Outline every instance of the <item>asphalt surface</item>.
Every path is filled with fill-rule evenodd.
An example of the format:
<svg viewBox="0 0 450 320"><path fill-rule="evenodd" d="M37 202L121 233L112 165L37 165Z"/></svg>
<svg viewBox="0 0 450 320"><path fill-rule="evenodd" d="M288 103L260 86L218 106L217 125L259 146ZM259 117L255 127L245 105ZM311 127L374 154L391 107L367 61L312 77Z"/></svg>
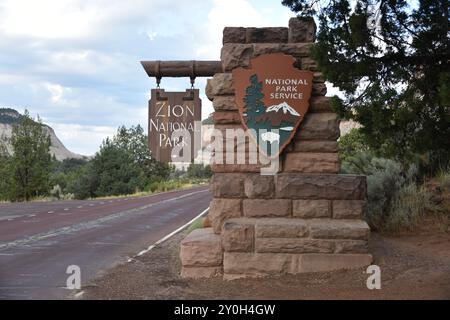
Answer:
<svg viewBox="0 0 450 320"><path fill-rule="evenodd" d="M63 299L75 293L66 287L66 280L71 275L66 273L68 266L73 265L79 266L81 271L81 284L84 285L107 269L126 261L165 236L188 222L207 208L211 199L208 185L190 189L157 194L150 196L133 198L129 197L104 200L43 202L0 204L0 299Z"/></svg>

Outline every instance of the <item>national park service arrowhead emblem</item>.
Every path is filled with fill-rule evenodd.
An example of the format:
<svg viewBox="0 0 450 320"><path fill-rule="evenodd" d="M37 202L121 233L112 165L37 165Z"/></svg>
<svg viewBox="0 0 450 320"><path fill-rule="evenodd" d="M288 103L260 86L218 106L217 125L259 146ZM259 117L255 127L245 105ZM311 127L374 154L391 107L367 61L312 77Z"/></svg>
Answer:
<svg viewBox="0 0 450 320"><path fill-rule="evenodd" d="M251 60L251 68L237 68L232 70L236 102L243 125L250 133L263 153L270 158L277 157L289 143L294 136L300 124L303 120L309 108L309 102L312 90L313 72L300 70L293 66L295 60L292 56L281 53L263 55Z"/></svg>

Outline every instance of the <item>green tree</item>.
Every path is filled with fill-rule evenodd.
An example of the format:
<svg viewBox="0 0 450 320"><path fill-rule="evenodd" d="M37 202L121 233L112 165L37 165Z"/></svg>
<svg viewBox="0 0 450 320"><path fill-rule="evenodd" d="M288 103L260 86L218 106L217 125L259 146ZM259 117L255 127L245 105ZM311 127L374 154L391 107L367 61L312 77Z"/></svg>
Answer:
<svg viewBox="0 0 450 320"><path fill-rule="evenodd" d="M47 194L49 187L49 179L51 163L51 156L49 152L50 144L50 138L45 129L39 117L36 122L26 110L19 123L13 125L12 134L10 140L13 152L11 159L11 198L14 200L30 200L32 197Z"/></svg>
<svg viewBox="0 0 450 320"><path fill-rule="evenodd" d="M10 165L11 165L10 157L7 151L5 138L0 136L0 178L1 176L0 183L0 200L9 200L10 193L11 175Z"/></svg>
<svg viewBox="0 0 450 320"><path fill-rule="evenodd" d="M86 165L82 166L71 172L67 174L67 184L65 192L73 194L76 199L85 199L91 197L95 197L99 182L98 180L98 176L94 170L92 162L88 162Z"/></svg>
<svg viewBox="0 0 450 320"><path fill-rule="evenodd" d="M112 143L121 149L125 150L131 154L134 162L141 168L146 179L153 181L165 179L169 176L171 169L167 163L162 163L153 158L148 146L148 138L140 124L136 126L132 126L128 129L124 126L119 127L117 133L113 138Z"/></svg>
<svg viewBox="0 0 450 320"><path fill-rule="evenodd" d="M191 163L188 168L186 173L188 178L199 178L203 179L206 178L210 178L212 175L212 171L210 166L208 165L199 164Z"/></svg>
<svg viewBox="0 0 450 320"><path fill-rule="evenodd" d="M341 161L345 162L347 160L351 158L356 154L362 152L366 152L371 153L366 143L363 135L361 134L360 129L354 128L348 133L340 138L338 144L339 150L339 154Z"/></svg>
<svg viewBox="0 0 450 320"><path fill-rule="evenodd" d="M120 147L111 140L107 138L103 143L98 153L97 153L92 161L92 168L96 179L98 183L95 190L95 195L99 196L127 194L133 193L138 190L142 190L144 186L143 172L139 165L134 161L132 153L125 149Z"/></svg>
<svg viewBox="0 0 450 320"><path fill-rule="evenodd" d="M264 114L265 108L263 101L264 95L262 91L262 82L258 81L258 76L255 74L250 77L250 86L246 88L246 95L244 99L245 105L245 111L247 114L247 118L251 121L255 121L255 117Z"/></svg>
<svg viewBox="0 0 450 320"><path fill-rule="evenodd" d="M410 158L412 154L427 154L432 158L431 162L449 158L450 148L450 65L449 16L449 0L422 0L415 2L413 7L403 0L358 0L354 1L340 0L330 1L298 0L283 0L282 3L300 14L302 20L306 16L316 15L319 25L317 42L313 49L313 54L326 78L343 92L345 96L344 100L334 99L334 106L342 117L353 119L362 124L360 131L371 148L381 152L383 156L397 157L403 160Z"/></svg>

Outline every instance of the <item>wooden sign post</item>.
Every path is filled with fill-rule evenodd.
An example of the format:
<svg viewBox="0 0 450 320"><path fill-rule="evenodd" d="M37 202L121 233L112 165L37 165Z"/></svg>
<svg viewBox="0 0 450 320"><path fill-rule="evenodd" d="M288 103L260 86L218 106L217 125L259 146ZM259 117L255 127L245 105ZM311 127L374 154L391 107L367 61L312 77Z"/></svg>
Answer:
<svg viewBox="0 0 450 320"><path fill-rule="evenodd" d="M201 146L201 102L198 89L187 89L186 92L166 92L162 89L151 89L151 99L149 103L149 125L148 129L149 145L151 152L156 159L161 162L193 162ZM173 151L181 149L181 154Z"/></svg>

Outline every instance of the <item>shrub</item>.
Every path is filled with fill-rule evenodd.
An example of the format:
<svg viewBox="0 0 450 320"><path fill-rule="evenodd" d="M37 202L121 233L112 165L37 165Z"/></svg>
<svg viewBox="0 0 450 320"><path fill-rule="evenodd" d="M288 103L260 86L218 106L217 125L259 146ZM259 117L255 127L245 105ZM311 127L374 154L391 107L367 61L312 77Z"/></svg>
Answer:
<svg viewBox="0 0 450 320"><path fill-rule="evenodd" d="M342 172L349 173L365 174L367 177L367 202L366 219L372 229L382 231L388 231L392 232L404 230L412 230L417 224L418 218L425 212L426 208L431 207L431 196L423 186L416 186L418 171L416 166L412 165L408 168L404 168L400 163L390 159L378 158L367 152L360 152L346 158L342 165Z"/></svg>
<svg viewBox="0 0 450 320"><path fill-rule="evenodd" d="M414 183L409 183L401 187L392 201L391 207L389 209L389 213L386 220L384 229L390 232L397 232L403 230L413 230L417 225L421 216L429 209L433 207L431 199L432 195L424 185L419 186Z"/></svg>

